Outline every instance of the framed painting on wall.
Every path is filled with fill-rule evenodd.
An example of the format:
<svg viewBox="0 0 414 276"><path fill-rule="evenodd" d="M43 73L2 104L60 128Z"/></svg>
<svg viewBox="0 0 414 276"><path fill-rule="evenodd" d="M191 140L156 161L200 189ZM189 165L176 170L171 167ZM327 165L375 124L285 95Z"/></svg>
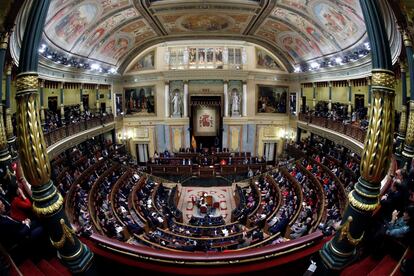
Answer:
<svg viewBox="0 0 414 276"><path fill-rule="evenodd" d="M257 113L287 113L287 101L288 87L277 86L263 85L258 85L257 102Z"/></svg>
<svg viewBox="0 0 414 276"><path fill-rule="evenodd" d="M127 88L125 90L125 110L127 115L131 114L138 115L156 115L155 105L156 107L155 98L155 86L143 86L145 87Z"/></svg>

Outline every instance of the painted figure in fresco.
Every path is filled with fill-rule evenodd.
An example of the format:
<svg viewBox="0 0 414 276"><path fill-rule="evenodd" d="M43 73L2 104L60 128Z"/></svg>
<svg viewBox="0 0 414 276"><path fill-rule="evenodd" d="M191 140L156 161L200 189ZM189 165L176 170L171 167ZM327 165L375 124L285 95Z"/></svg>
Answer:
<svg viewBox="0 0 414 276"><path fill-rule="evenodd" d="M174 92L174 97L172 98L173 110L173 116L181 116L181 100L178 89L177 91L176 89Z"/></svg>

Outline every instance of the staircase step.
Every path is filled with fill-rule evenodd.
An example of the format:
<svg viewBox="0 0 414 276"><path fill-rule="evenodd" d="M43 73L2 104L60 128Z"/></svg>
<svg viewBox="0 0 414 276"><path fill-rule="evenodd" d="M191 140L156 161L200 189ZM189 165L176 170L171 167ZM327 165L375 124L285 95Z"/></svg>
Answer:
<svg viewBox="0 0 414 276"><path fill-rule="evenodd" d="M372 276L389 275L391 274L395 267L398 263L396 260L391 257L391 256L388 255L384 257L380 262L367 276Z"/></svg>
<svg viewBox="0 0 414 276"><path fill-rule="evenodd" d="M362 275L366 275L373 269L374 269L379 262L379 260L376 260L369 256L364 259L346 268L340 275L343 276L351 276Z"/></svg>
<svg viewBox="0 0 414 276"><path fill-rule="evenodd" d="M43 259L37 264L37 266L45 275L52 276L58 276L62 275L54 266L47 261Z"/></svg>
<svg viewBox="0 0 414 276"><path fill-rule="evenodd" d="M48 261L60 274L60 275L67 276L71 276L72 274L69 269L64 266L57 258L53 258Z"/></svg>
<svg viewBox="0 0 414 276"><path fill-rule="evenodd" d="M19 269L21 273L25 276L46 276L30 259L26 259L20 266L19 264Z"/></svg>

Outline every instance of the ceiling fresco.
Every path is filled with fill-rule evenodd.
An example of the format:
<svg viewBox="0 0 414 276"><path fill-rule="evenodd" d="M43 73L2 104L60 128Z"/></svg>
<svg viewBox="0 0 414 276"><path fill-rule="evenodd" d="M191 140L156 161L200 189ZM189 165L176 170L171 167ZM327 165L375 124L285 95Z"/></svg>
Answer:
<svg viewBox="0 0 414 276"><path fill-rule="evenodd" d="M188 0L176 1L171 0L157 1L122 0L53 0L50 7L44 30L44 42L58 51L64 51L71 55L94 60L118 67L124 67L146 47L164 41L171 41L175 39L237 39L256 43L270 50L289 68L301 63L345 50L366 42L366 31L359 2L354 0L274 0L252 1L248 0L230 1L206 0L201 2Z"/></svg>

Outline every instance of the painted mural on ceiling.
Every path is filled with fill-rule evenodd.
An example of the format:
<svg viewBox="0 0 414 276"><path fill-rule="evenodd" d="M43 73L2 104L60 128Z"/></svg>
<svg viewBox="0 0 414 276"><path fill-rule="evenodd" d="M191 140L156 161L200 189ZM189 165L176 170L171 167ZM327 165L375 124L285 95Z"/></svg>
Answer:
<svg viewBox="0 0 414 276"><path fill-rule="evenodd" d="M337 52L362 43L366 31L358 0L301 0L233 1L229 2L223 1L205 0L202 5L190 0L178 1L98 0L56 0L51 3L44 30L44 41L57 49L61 49L73 55L92 59L116 66L124 65L136 57L142 49L142 45L149 45L178 38L210 38L225 39L230 38L255 42L271 51L286 64L293 65Z"/></svg>

